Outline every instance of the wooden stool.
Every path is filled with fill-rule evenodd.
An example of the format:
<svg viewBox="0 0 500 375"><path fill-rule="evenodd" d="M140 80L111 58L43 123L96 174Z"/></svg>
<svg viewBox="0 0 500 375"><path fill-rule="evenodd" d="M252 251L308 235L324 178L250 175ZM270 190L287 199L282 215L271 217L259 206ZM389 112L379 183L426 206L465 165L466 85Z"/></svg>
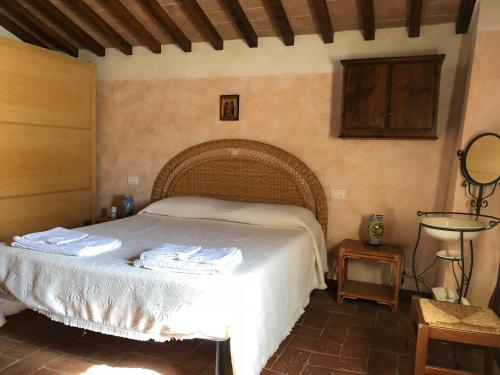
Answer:
<svg viewBox="0 0 500 375"><path fill-rule="evenodd" d="M426 365L427 359L428 340L433 339L449 342L483 346L488 348L485 359L485 374L493 374L494 348L500 348L500 319L497 315L500 297L500 271L499 279L494 293L490 302L490 308L463 305L414 297L411 304L411 316L412 320L410 338L414 348L410 348L411 364L414 368L414 375L430 374L457 375L471 374L467 372Z"/></svg>

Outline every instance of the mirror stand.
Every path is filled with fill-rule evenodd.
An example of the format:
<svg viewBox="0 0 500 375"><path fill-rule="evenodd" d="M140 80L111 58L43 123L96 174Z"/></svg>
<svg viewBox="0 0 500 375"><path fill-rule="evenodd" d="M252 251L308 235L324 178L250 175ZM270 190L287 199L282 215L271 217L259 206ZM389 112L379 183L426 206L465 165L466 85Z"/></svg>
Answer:
<svg viewBox="0 0 500 375"><path fill-rule="evenodd" d="M489 155L485 155L484 152L487 147L484 147L478 151L477 149L481 143L488 139L493 140L497 140L500 138L498 134L494 133L484 133L478 135L469 141L464 150L460 150L456 153L460 161L460 170L465 179L461 185L467 189L468 194L472 197L471 205L475 210L475 215L480 215L482 208L486 208L488 204L487 198L493 195L499 183L498 170L496 176L494 173L490 180L479 180L475 175L476 171L469 170L468 163L478 165L478 161L472 162L468 159L486 160L490 160L494 163L500 163L500 158L498 146L489 149L488 151L497 151ZM473 191L473 186L478 186L477 195ZM483 155L479 154L483 151Z"/></svg>
<svg viewBox="0 0 500 375"><path fill-rule="evenodd" d="M500 183L495 183L488 185L484 185L482 184L478 185L474 184L467 178L465 178L462 184L463 188L467 188L468 195L472 197L471 205L475 210L475 215L480 215L481 209L488 207L488 202L486 199L493 195L496 189L497 185L500 185ZM461 171L464 176L466 175L463 169L465 165L465 160L464 158L466 154L463 150L460 150L456 153L460 160L461 167ZM478 186L478 190L476 195L472 190L472 186ZM485 192L486 188L491 191ZM493 186L490 189L489 186Z"/></svg>
<svg viewBox="0 0 500 375"><path fill-rule="evenodd" d="M412 271L417 291L420 295L420 284L427 288L437 300L468 304L466 297L470 284L473 271L474 254L473 239L482 232L492 229L500 223L500 218L494 216L481 214L481 209L488 206L487 198L493 195L500 180L500 136L495 133L484 133L478 135L469 141L464 150L460 150L457 154L460 160L460 168L465 180L462 184L472 198L471 206L475 209L475 213L465 212L417 212L420 219L416 243L413 251L412 264ZM459 250L448 249L437 251L432 263L421 272L417 272L416 265L417 252L422 231L441 241L458 241ZM457 285L456 292L443 286L439 287L429 288L425 282L423 275L432 268L438 259L451 262L454 277ZM469 242L469 268L466 272L465 253L465 242ZM459 266L460 278L455 271L455 264ZM473 188L477 186L477 191Z"/></svg>

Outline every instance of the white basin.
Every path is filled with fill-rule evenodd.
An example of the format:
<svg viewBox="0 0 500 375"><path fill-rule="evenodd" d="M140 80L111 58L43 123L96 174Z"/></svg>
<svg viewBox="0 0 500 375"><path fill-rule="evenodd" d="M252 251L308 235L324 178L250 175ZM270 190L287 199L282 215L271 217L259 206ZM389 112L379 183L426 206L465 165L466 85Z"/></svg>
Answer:
<svg viewBox="0 0 500 375"><path fill-rule="evenodd" d="M435 216L427 217L423 216L420 221L423 225L424 230L432 237L445 241L460 240L460 231L462 230L464 234L464 240L471 240L478 236L481 231L485 229L486 225L479 221L448 216Z"/></svg>

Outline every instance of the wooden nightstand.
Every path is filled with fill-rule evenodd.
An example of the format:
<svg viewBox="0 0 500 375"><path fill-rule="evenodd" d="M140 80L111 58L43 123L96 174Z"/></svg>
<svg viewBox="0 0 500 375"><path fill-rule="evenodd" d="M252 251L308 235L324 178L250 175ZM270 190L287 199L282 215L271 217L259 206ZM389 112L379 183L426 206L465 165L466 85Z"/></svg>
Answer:
<svg viewBox="0 0 500 375"><path fill-rule="evenodd" d="M363 299L375 301L382 304L388 304L391 308L392 312L397 312L400 284L400 268L401 264L400 247L392 245L371 246L358 240L344 240L340 246L338 257L338 286L337 303L341 304L344 298ZM394 283L391 285L370 283L351 280L347 280L347 271L348 259L357 259L370 260L381 263L389 264L393 266Z"/></svg>

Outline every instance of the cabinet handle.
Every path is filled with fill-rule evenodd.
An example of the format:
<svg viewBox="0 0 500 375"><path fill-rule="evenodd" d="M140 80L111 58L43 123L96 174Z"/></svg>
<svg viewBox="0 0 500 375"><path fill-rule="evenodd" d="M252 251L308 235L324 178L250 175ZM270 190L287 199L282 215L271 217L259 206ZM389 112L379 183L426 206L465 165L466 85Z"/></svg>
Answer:
<svg viewBox="0 0 500 375"><path fill-rule="evenodd" d="M387 112L387 113L388 116L392 116L394 114L391 112Z"/></svg>

